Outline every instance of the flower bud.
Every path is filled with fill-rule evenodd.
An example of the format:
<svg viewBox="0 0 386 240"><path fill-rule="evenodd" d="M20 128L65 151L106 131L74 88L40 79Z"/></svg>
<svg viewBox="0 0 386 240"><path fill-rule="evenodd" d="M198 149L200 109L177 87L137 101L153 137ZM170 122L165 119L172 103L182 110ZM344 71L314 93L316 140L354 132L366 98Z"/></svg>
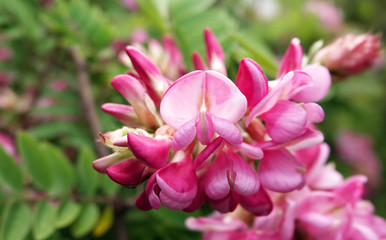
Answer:
<svg viewBox="0 0 386 240"><path fill-rule="evenodd" d="M339 80L351 75L357 74L366 70L373 66L376 63L380 56L381 49L380 34L373 35L369 34L365 34L357 35L349 34L340 38L339 38L329 45L328 45L317 52L314 58L314 61L319 62L327 67L333 75L335 80Z"/></svg>

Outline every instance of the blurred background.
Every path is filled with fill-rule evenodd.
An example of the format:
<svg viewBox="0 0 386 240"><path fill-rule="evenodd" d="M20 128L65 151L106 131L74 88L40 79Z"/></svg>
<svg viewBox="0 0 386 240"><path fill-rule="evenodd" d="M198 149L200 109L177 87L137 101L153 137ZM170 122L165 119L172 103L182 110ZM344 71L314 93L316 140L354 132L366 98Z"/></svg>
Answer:
<svg viewBox="0 0 386 240"><path fill-rule="evenodd" d="M250 57L259 63L269 79L275 79L279 62L292 38L299 37L305 54L310 53L323 41L325 45L348 33L365 33L386 35L386 2L382 0L343 0L337 1L307 0L195 0L118 0L112 1L92 0L0 0L0 147L0 239L200 239L200 234L185 229L184 222L185 217L206 215L212 211L209 207L190 214L165 208L143 212L134 207L135 198L140 190L124 188L92 169L91 161L109 153L98 141L98 133L120 128L122 124L99 109L104 102L126 103L124 99L110 86L111 78L128 70L122 52L126 45L141 45L146 49L153 40L161 41L166 33L174 38L183 55L185 68L193 70L191 56L194 51L204 54L203 28L209 27L220 41L225 53L229 78L235 79L240 58ZM320 103L325 111L325 120L319 126L332 150L330 160L344 176L360 173L369 176L365 197L375 204L377 214L386 217L385 165L386 161L386 71L382 55L369 70L343 78L336 78L327 97ZM159 65L162 65L163 57L150 50Z"/></svg>

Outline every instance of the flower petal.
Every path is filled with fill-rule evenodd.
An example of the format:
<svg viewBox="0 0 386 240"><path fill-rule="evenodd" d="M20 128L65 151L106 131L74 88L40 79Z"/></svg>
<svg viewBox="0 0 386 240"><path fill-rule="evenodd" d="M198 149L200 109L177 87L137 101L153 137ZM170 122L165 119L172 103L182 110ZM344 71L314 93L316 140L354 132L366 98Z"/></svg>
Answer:
<svg viewBox="0 0 386 240"><path fill-rule="evenodd" d="M264 158L260 162L258 169L258 174L260 178L261 185L270 190L278 192L289 192L296 189L300 189L304 184L305 180L303 174L305 170L304 170L302 166L293 155L283 148L278 150L270 150L264 152Z"/></svg>
<svg viewBox="0 0 386 240"><path fill-rule="evenodd" d="M199 115L198 120L195 125L197 134L197 138L200 142L200 143L204 145L208 145L211 141L214 135L214 130L212 121L211 116L211 114L206 112L201 112L200 117Z"/></svg>
<svg viewBox="0 0 386 240"><path fill-rule="evenodd" d="M158 169L164 166L167 162L169 157L169 153L171 142L168 138L159 138L157 139L140 135L133 133L127 133L127 139L129 147L132 152L137 158L146 165L152 168Z"/></svg>
<svg viewBox="0 0 386 240"><path fill-rule="evenodd" d="M256 62L251 59L245 58L240 61L239 68L235 82L237 86L247 99L248 104L248 108L254 107L268 92L268 81L261 68Z"/></svg>
<svg viewBox="0 0 386 240"><path fill-rule="evenodd" d="M300 40L298 38L294 38L293 40L292 38L290 45L285 54L281 62L279 70L278 78L293 70L297 70L301 69L302 64L303 52L302 48L300 44Z"/></svg>
<svg viewBox="0 0 386 240"><path fill-rule="evenodd" d="M172 143L172 148L174 151L178 151L182 149L188 145L193 141L196 134L195 122L193 118L191 120L182 125L176 132L174 135Z"/></svg>
<svg viewBox="0 0 386 240"><path fill-rule="evenodd" d="M307 113L307 120L308 122L317 123L322 122L324 119L324 113L323 108L319 105L315 103L306 103L305 105L304 103L305 110Z"/></svg>
<svg viewBox="0 0 386 240"><path fill-rule="evenodd" d="M240 204L249 212L250 212L256 216L264 216L270 214L273 208L273 204L271 199L263 187L260 187L259 191L251 195L247 196L241 196L240 200Z"/></svg>
<svg viewBox="0 0 386 240"><path fill-rule="evenodd" d="M201 57L199 53L195 52L194 52L192 56L192 60L195 70L207 70L209 69L207 65L205 63Z"/></svg>
<svg viewBox="0 0 386 240"><path fill-rule="evenodd" d="M225 75L226 75L225 59L223 50L220 44L215 36L208 27L204 29L204 34L206 50L207 59L210 67L210 69L217 71Z"/></svg>
<svg viewBox="0 0 386 240"><path fill-rule="evenodd" d="M138 117L135 112L132 106L121 104L110 103L106 103L101 106L101 108L105 113L109 114L114 117L121 121L124 124L131 127L135 127L138 126Z"/></svg>
<svg viewBox="0 0 386 240"><path fill-rule="evenodd" d="M267 132L272 139L276 142L286 142L291 140L301 135L304 130L306 125L307 115L305 110L301 107L295 103L289 101L281 100L270 110L261 116L265 122L266 126Z"/></svg>
<svg viewBox="0 0 386 240"><path fill-rule="evenodd" d="M313 84L305 87L291 98L295 100L301 102L317 102L324 98L328 92L330 88L331 84L331 77L330 73L326 67L318 65L309 65L301 69L311 77Z"/></svg>
<svg viewBox="0 0 386 240"><path fill-rule="evenodd" d="M221 199L227 196L231 189L228 180L228 172L230 172L230 164L228 159L225 153L221 152L217 158L215 159L210 168L206 174L205 185L205 192L210 199L214 199L216 200Z"/></svg>
<svg viewBox="0 0 386 240"><path fill-rule="evenodd" d="M131 158L129 159L114 165L110 167L106 170L108 176L114 181L122 185L127 186L134 186L138 185L146 179L155 170L151 170L135 158Z"/></svg>
<svg viewBox="0 0 386 240"><path fill-rule="evenodd" d="M225 119L217 117L213 115L212 114L212 119L214 131L219 134L219 135L230 143L233 144L238 144L242 143L243 139L239 130L233 123Z"/></svg>

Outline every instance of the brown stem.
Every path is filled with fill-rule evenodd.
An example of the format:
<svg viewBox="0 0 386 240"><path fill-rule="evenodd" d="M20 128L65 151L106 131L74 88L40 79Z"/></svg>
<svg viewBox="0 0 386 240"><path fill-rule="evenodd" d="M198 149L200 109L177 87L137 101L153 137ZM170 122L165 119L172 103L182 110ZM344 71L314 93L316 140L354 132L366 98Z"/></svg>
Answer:
<svg viewBox="0 0 386 240"><path fill-rule="evenodd" d="M90 84L89 77L87 70L87 64L84 57L81 53L81 49L77 46L70 47L70 52L75 63L77 70L78 85L81 97L81 101L84 113L89 123L90 129L91 130L95 148L99 157L106 156L108 153L107 149L101 144L96 141L96 139L99 139L100 124L99 119L97 115L94 101L92 96Z"/></svg>

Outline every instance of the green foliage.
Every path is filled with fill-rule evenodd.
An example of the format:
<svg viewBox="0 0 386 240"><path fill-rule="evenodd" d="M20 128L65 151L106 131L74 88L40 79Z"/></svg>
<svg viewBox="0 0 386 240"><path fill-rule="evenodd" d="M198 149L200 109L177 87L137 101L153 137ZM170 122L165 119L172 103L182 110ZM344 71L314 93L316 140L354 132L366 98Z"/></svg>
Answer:
<svg viewBox="0 0 386 240"><path fill-rule="evenodd" d="M31 211L27 204L23 203L17 203L9 202L3 210L2 215L0 233L0 239L7 240L23 240L27 235L31 227L33 219Z"/></svg>
<svg viewBox="0 0 386 240"><path fill-rule="evenodd" d="M37 207L35 214L33 228L33 234L35 239L38 240L45 239L49 237L55 230L55 224L52 224L56 222L58 206L56 204L50 203L46 201L39 201Z"/></svg>
<svg viewBox="0 0 386 240"><path fill-rule="evenodd" d="M93 162L96 158L96 157L92 151L88 148L83 148L79 153L76 165L76 173L79 191L82 195L86 196L90 196L94 195L97 189L99 182L99 174L94 170L92 166L92 160Z"/></svg>
<svg viewBox="0 0 386 240"><path fill-rule="evenodd" d="M80 213L78 217L71 227L71 231L73 236L77 238L81 237L85 235L91 231L97 222L100 215L100 212L98 207L94 204L84 204Z"/></svg>
<svg viewBox="0 0 386 240"><path fill-rule="evenodd" d="M14 159L6 153L2 147L0 146L0 182L6 184L13 192L17 192L21 190L23 186L23 180L21 170L20 168Z"/></svg>

